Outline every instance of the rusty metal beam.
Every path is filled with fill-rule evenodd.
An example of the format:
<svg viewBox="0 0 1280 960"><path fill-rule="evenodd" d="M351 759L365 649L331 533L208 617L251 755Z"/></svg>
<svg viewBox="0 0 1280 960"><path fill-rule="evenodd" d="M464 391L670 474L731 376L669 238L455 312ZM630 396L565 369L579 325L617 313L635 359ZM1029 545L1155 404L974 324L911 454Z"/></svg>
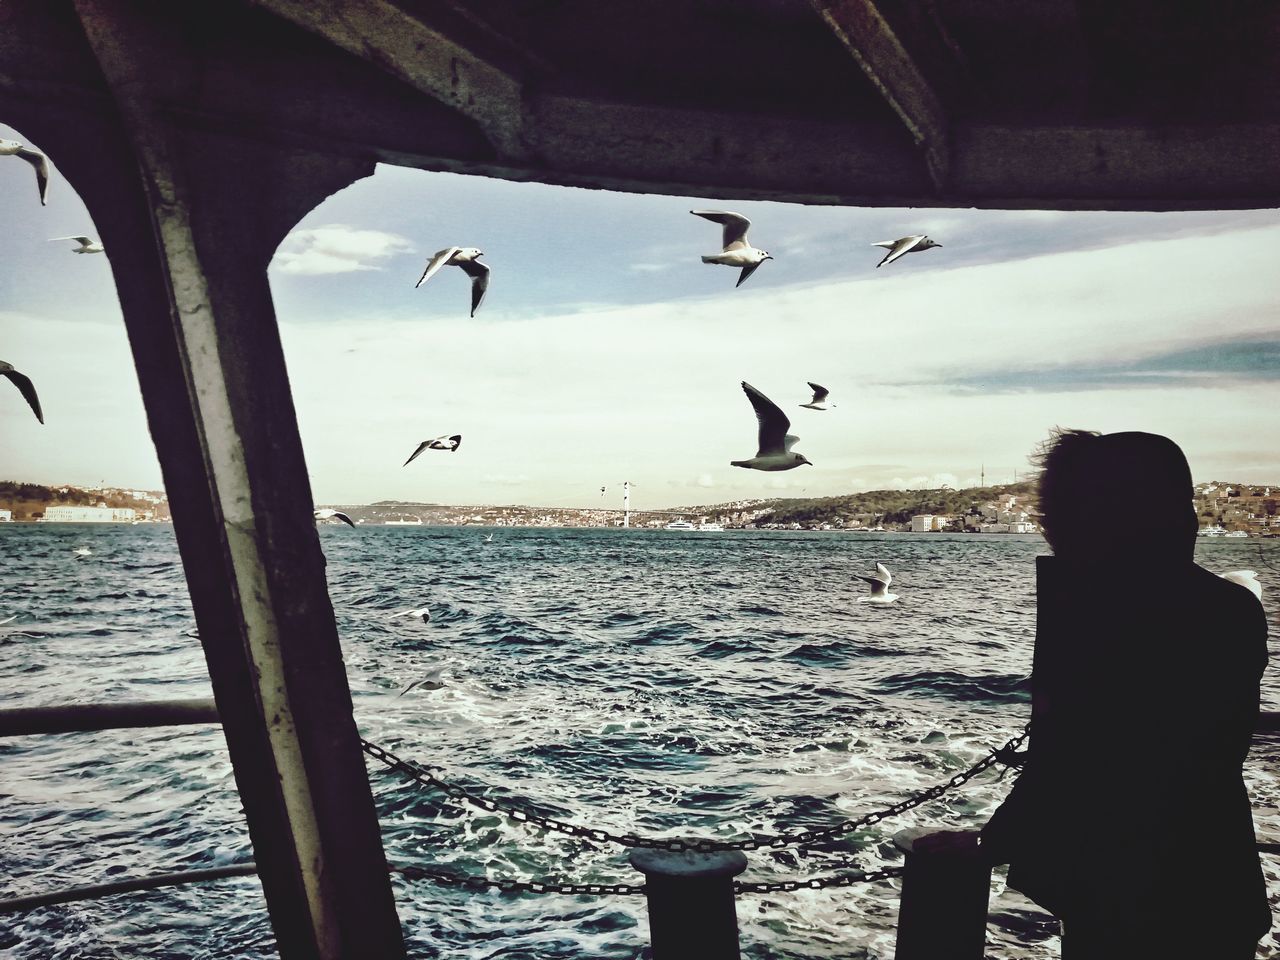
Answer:
<svg viewBox="0 0 1280 960"><path fill-rule="evenodd" d="M409 13L390 0L249 0L249 2L320 36L342 50L371 61L433 99L447 105L476 123L501 155L511 160L530 157L531 149L525 138L522 82L507 65L499 63Z"/></svg>
<svg viewBox="0 0 1280 960"><path fill-rule="evenodd" d="M876 0L810 0L813 7L840 40L871 82L903 122L917 146L922 150L930 176L939 194L947 190L950 173L949 121L943 104L926 75L901 38L886 19Z"/></svg>
<svg viewBox="0 0 1280 960"><path fill-rule="evenodd" d="M77 29L104 76L111 99L104 109L17 102L9 117L46 148L85 201L107 247L172 511L199 631L280 954L289 960L338 960L405 955L324 574L324 561L310 512L310 491L265 269L279 241L298 219L328 194L373 171L370 160L328 156L184 130L168 122L162 104L192 97L214 69L178 9L121 0L76 0Z"/></svg>
<svg viewBox="0 0 1280 960"><path fill-rule="evenodd" d="M214 699L208 698L183 700L159 700L125 703L76 704L0 709L0 737L165 726L213 724L220 723Z"/></svg>

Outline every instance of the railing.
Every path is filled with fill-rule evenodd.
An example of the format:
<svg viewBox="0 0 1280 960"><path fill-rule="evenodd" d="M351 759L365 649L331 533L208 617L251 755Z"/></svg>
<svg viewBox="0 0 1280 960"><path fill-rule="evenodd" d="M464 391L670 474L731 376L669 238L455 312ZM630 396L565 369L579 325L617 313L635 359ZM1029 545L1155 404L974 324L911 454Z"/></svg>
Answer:
<svg viewBox="0 0 1280 960"><path fill-rule="evenodd" d="M644 893L647 900L654 960L737 960L739 953L735 894L837 886L901 876L896 960L981 960L984 950L991 868L972 846L959 843L940 846L917 843L931 832L922 828L899 832L893 839L905 856L904 867L801 881L745 883L733 880L748 865L743 851L838 837L923 803L995 764L1017 765L1016 747L1026 737L1025 733L950 780L886 809L824 829L771 838L724 842L653 840L577 826L537 815L511 804L499 804L441 780L428 769L366 742L366 753L428 788L441 790L450 797L508 814L519 821L593 840L623 843L631 848L630 863L646 877L644 885L498 881L446 874L419 867L389 868L406 876L481 889L493 887L504 891L585 895ZM74 705L0 710L0 737L94 731L110 729L219 723L219 716L212 698L131 703ZM248 863L159 874L0 900L0 914L175 885L256 875L257 864ZM1256 728L1260 735L1280 734L1280 711L1263 711ZM1260 852L1280 855L1280 843L1259 843Z"/></svg>

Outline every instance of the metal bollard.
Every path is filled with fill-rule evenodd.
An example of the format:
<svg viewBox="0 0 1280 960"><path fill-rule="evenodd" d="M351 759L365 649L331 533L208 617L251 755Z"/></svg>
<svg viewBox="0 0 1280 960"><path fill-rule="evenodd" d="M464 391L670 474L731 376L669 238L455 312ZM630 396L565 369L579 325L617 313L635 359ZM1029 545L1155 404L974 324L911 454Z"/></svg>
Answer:
<svg viewBox="0 0 1280 960"><path fill-rule="evenodd" d="M980 960L984 957L991 867L976 851L920 851L915 849L916 840L938 831L914 827L896 834L893 841L906 855L898 922L896 960Z"/></svg>
<svg viewBox="0 0 1280 960"><path fill-rule="evenodd" d="M738 930L732 878L743 871L748 862L740 851L694 852L677 852L648 849L633 849L629 857L631 865L645 874L653 960L740 960Z"/></svg>

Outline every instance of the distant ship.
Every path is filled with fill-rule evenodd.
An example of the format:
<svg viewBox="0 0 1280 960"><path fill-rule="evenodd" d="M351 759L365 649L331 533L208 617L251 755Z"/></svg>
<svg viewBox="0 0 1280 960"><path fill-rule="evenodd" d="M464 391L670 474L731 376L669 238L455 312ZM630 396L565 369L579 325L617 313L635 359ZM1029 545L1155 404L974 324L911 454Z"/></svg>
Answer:
<svg viewBox="0 0 1280 960"><path fill-rule="evenodd" d="M699 531L714 532L721 532L725 529L722 525L712 522L704 522L699 524L697 528Z"/></svg>
<svg viewBox="0 0 1280 960"><path fill-rule="evenodd" d="M419 517L414 517L410 519L404 519L388 520L384 522L384 525L423 525L423 520Z"/></svg>
<svg viewBox="0 0 1280 960"><path fill-rule="evenodd" d="M682 520L678 520L667 523L664 529L669 530L694 530L696 529L692 523Z"/></svg>
<svg viewBox="0 0 1280 960"><path fill-rule="evenodd" d="M1227 535L1227 531L1223 527L1216 525L1210 525L1203 528L1198 531L1198 536L1207 537L1221 537Z"/></svg>

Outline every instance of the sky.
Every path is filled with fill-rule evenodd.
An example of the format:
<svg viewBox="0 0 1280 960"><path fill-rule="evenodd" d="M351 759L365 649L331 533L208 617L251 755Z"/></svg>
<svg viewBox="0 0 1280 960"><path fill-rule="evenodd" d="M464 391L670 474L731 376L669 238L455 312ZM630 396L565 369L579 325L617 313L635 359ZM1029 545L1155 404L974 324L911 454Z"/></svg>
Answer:
<svg viewBox="0 0 1280 960"><path fill-rule="evenodd" d="M1280 400L1280 218L1275 211L1136 213L846 208L603 192L378 166L376 173L328 199L300 222L277 250L270 276L315 503L363 503L389 499L459 504L620 505L622 480L633 482L632 506L654 508L760 497L840 495L866 489L965 486L1026 476L1029 455L1052 427L1162 432L1183 445L1197 480L1280 482L1275 410ZM106 255L73 255L71 242L47 239L96 230L53 158L49 205L41 209L29 165L0 157L0 357L33 377L47 420L39 426L12 385L0 382L0 479L156 488L162 485ZM755 453L755 419L739 384L746 379L783 407L812 466L765 474L728 466ZM688 214L691 209L729 209L751 217L750 241L774 255L739 289L736 269L699 262L719 248L719 226ZM469 318L469 277L451 266L415 290L426 257L450 245L481 247L493 271L488 297L475 318ZM881 270L872 242L925 232L943 247L906 256ZM418 441L457 432L465 438L457 453L428 452L402 468ZM828 386L835 410L809 412L807 380ZM21 133L0 124L0 137L22 140Z"/></svg>

